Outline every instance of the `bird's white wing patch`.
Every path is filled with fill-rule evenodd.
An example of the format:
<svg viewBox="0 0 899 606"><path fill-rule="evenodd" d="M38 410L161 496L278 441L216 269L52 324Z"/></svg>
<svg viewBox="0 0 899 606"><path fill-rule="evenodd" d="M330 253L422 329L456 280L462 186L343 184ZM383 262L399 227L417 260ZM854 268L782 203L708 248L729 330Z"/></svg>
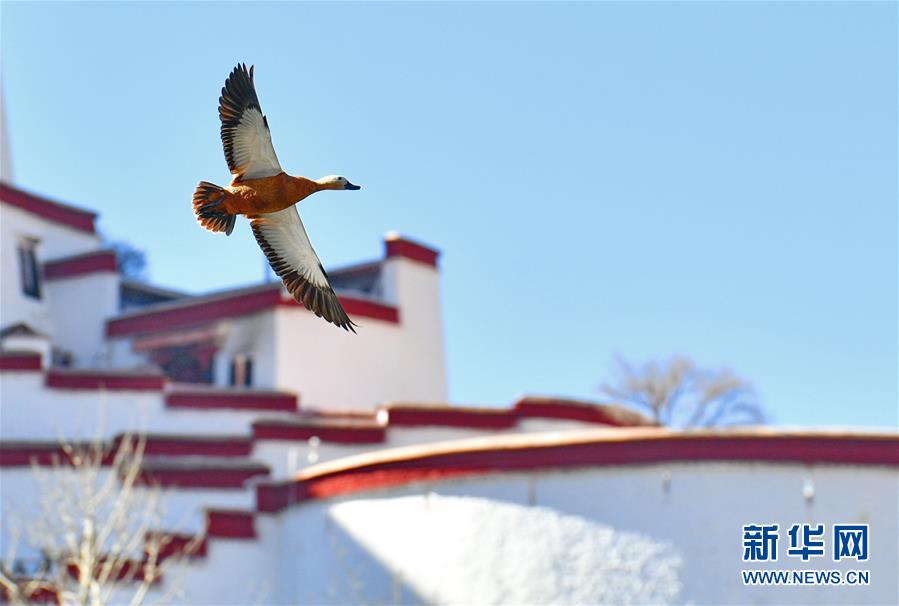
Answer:
<svg viewBox="0 0 899 606"><path fill-rule="evenodd" d="M279 263L277 268L273 262L273 268L280 277L283 271L294 271L318 287L331 287L321 268L320 261L312 246L295 206L273 213L259 215L251 220L253 232L260 234L276 256Z"/></svg>
<svg viewBox="0 0 899 606"><path fill-rule="evenodd" d="M281 277L286 288L296 300L317 315L336 325L349 330L353 330L354 325L344 310L332 288L320 261L311 244L295 206L273 213L259 215L251 218L251 226L255 237L277 275Z"/></svg>
<svg viewBox="0 0 899 606"><path fill-rule="evenodd" d="M276 175L283 172L274 150L269 129L266 125L264 117L258 108L252 107L244 110L238 125L234 130L233 139L233 158L237 173L245 179L253 179Z"/></svg>
<svg viewBox="0 0 899 606"><path fill-rule="evenodd" d="M219 99L219 115L221 122L221 137L227 162L231 173L240 179L249 179L273 176L283 172L274 150L267 121L261 109L253 79L253 68L247 69L245 65L237 65L226 81Z"/></svg>

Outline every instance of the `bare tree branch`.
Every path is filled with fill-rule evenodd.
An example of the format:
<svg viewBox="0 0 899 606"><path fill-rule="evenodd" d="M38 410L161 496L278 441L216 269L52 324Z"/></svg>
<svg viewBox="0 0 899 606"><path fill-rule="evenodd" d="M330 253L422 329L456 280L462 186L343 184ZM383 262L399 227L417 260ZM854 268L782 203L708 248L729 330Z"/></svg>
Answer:
<svg viewBox="0 0 899 606"><path fill-rule="evenodd" d="M642 409L650 413L655 421L663 425L688 428L754 424L764 423L765 416L751 384L728 370L711 370L698 367L692 360L683 356L676 356L665 362L651 361L640 366L636 366L620 357L616 359L616 379L601 386L601 391L609 397L623 404Z"/></svg>
<svg viewBox="0 0 899 606"><path fill-rule="evenodd" d="M115 603L143 604L152 588L171 567L194 554L206 537L198 534L177 549L166 550L174 535L162 529L164 508L163 494L158 486L146 484L142 476L142 464L146 438L126 435L109 445L97 439L87 444L62 444L60 456L54 456L49 469L31 461L40 496L40 515L23 516L18 530L24 530L32 547L42 555L44 563L31 576L15 573L15 550L0 563L0 588L12 604L27 604L53 595L60 605L98 606ZM115 598L116 591L131 590L131 598ZM173 595L178 589L170 579L167 596Z"/></svg>

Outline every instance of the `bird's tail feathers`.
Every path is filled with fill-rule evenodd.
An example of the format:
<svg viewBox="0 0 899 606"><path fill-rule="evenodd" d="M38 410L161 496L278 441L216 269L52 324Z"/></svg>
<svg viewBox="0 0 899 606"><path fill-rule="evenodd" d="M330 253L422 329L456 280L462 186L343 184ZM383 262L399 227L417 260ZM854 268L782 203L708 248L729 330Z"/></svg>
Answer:
<svg viewBox="0 0 899 606"><path fill-rule="evenodd" d="M224 189L214 184L202 180L198 185L193 196L193 206L198 222L206 229L215 232L223 232L230 236L234 228L236 220L236 216L225 211L224 203L227 193Z"/></svg>

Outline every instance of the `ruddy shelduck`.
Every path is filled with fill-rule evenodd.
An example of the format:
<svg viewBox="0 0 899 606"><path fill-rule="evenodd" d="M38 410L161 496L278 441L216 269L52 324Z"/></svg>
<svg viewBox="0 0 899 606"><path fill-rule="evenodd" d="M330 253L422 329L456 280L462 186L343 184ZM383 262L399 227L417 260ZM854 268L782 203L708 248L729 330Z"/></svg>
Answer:
<svg viewBox="0 0 899 606"><path fill-rule="evenodd" d="M360 190L343 176L332 175L316 180L288 175L282 170L274 150L267 119L262 112L254 86L254 67L236 66L224 84L219 101L219 115L221 122L221 138L228 167L233 176L230 185L224 188L205 181L200 182L193 195L193 208L200 226L214 232L232 233L238 215L247 216L256 239L271 266L295 300L320 317L342 328L355 332L355 326L346 313L331 286L327 275L309 240L295 205L313 193L324 190Z"/></svg>

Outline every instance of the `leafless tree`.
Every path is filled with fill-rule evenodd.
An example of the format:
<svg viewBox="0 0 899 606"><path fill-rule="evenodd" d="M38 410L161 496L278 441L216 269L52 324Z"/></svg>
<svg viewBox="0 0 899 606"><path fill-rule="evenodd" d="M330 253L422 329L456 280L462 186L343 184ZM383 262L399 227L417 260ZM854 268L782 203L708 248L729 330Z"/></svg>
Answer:
<svg viewBox="0 0 899 606"><path fill-rule="evenodd" d="M199 535L182 544L172 542L180 537L161 531L164 509L160 487L144 484L141 471L145 440L126 435L108 445L96 440L87 444L63 444L59 453L54 454L49 469L32 460L32 469L39 488L39 510L22 517L9 529L27 537L27 541L43 557L38 569L27 572L9 564L16 561L12 552L0 566L0 588L14 605L55 600L59 605L100 606L115 603L143 604L152 588L159 583L164 572L180 560L191 555L201 544L203 537ZM177 592L177 584L167 579L164 600Z"/></svg>
<svg viewBox="0 0 899 606"><path fill-rule="evenodd" d="M761 424L766 420L754 390L749 382L726 369L711 370L699 367L688 357L677 356L663 362L649 362L637 367L621 358L617 359L616 377L614 381L603 385L601 389L605 394L621 403L635 407L649 413L659 424L677 427L704 427Z"/></svg>

